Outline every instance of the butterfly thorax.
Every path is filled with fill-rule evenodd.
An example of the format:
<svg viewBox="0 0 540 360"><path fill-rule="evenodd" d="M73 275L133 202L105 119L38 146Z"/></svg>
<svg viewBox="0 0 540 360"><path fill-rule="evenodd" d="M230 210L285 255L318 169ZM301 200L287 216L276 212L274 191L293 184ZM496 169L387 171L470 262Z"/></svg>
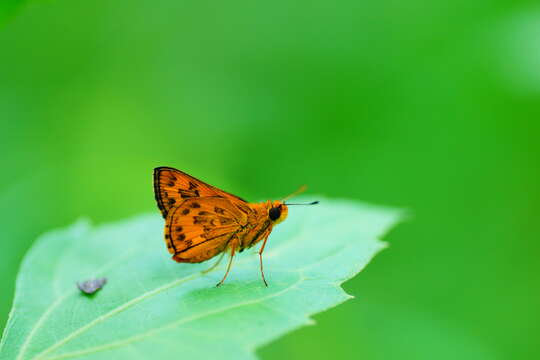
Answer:
<svg viewBox="0 0 540 360"><path fill-rule="evenodd" d="M262 203L250 203L249 206L251 211L248 215L248 220L246 225L242 231L238 235L240 242L240 251L241 251L254 245L263 239L266 234L271 232L272 228L272 223L268 216L268 209L267 202Z"/></svg>
<svg viewBox="0 0 540 360"><path fill-rule="evenodd" d="M249 206L251 211L248 215L248 219L247 224L241 233L239 233L240 244L241 250L248 248L254 245L265 238L268 237L272 230L273 226L284 220L287 216L287 206L278 201L269 201L258 203L250 203Z"/></svg>

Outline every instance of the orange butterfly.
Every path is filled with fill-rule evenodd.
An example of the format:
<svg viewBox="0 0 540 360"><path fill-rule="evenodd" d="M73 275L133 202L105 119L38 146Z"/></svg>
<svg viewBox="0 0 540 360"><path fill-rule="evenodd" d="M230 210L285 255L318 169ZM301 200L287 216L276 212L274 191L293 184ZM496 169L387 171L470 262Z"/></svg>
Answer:
<svg viewBox="0 0 540 360"><path fill-rule="evenodd" d="M226 251L230 249L231 255L226 272L222 279L216 286L223 284L230 270L233 259L237 251L241 252L263 240L259 253L261 273L264 284L268 286L264 276L262 259L262 255L268 238L274 226L286 219L288 212L287 205L312 205L319 202L313 202L309 204L286 204L282 201L268 201L260 203L249 203L238 197L203 182L179 170L168 167L159 167L154 169L154 188L156 201L163 216L166 220L165 229L165 241L173 259L178 262L198 263L208 260L222 252L221 258L208 271L214 268L218 265ZM304 190L302 188L293 195Z"/></svg>

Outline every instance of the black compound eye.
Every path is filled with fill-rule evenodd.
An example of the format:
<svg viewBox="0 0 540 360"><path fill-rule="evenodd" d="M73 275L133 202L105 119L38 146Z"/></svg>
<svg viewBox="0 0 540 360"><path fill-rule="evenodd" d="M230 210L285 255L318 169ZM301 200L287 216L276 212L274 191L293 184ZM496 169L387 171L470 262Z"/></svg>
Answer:
<svg viewBox="0 0 540 360"><path fill-rule="evenodd" d="M269 218L273 221L277 220L280 217L281 213L281 208L279 207L274 207L269 210Z"/></svg>

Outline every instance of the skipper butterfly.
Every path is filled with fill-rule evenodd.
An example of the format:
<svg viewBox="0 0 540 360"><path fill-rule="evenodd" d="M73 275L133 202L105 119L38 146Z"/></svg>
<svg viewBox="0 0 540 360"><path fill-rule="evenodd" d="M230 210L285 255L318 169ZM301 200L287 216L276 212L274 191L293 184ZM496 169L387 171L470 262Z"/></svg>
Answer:
<svg viewBox="0 0 540 360"><path fill-rule="evenodd" d="M201 181L179 170L168 167L159 167L154 169L154 191L158 207L165 219L165 240L168 250L176 262L201 263L221 253L219 260L206 272L211 270L217 266L226 252L230 251L230 259L225 273L222 279L216 286L223 284L229 273L235 254L262 241L259 253L261 274L264 284L268 286L264 276L262 256L266 243L273 227L286 219L288 212L288 205L314 205L318 201L307 204L285 204L286 199L303 191L303 188L281 201L269 201L258 203L250 203L236 196Z"/></svg>

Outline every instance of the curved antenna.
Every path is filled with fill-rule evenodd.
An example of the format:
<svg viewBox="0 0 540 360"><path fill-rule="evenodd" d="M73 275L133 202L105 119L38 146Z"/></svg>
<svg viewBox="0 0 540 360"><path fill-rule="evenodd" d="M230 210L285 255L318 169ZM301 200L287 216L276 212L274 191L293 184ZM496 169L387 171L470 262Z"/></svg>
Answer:
<svg viewBox="0 0 540 360"><path fill-rule="evenodd" d="M284 202L289 199L302 193L307 189L307 185L304 184L297 190L291 194L280 200L283 202Z"/></svg>

